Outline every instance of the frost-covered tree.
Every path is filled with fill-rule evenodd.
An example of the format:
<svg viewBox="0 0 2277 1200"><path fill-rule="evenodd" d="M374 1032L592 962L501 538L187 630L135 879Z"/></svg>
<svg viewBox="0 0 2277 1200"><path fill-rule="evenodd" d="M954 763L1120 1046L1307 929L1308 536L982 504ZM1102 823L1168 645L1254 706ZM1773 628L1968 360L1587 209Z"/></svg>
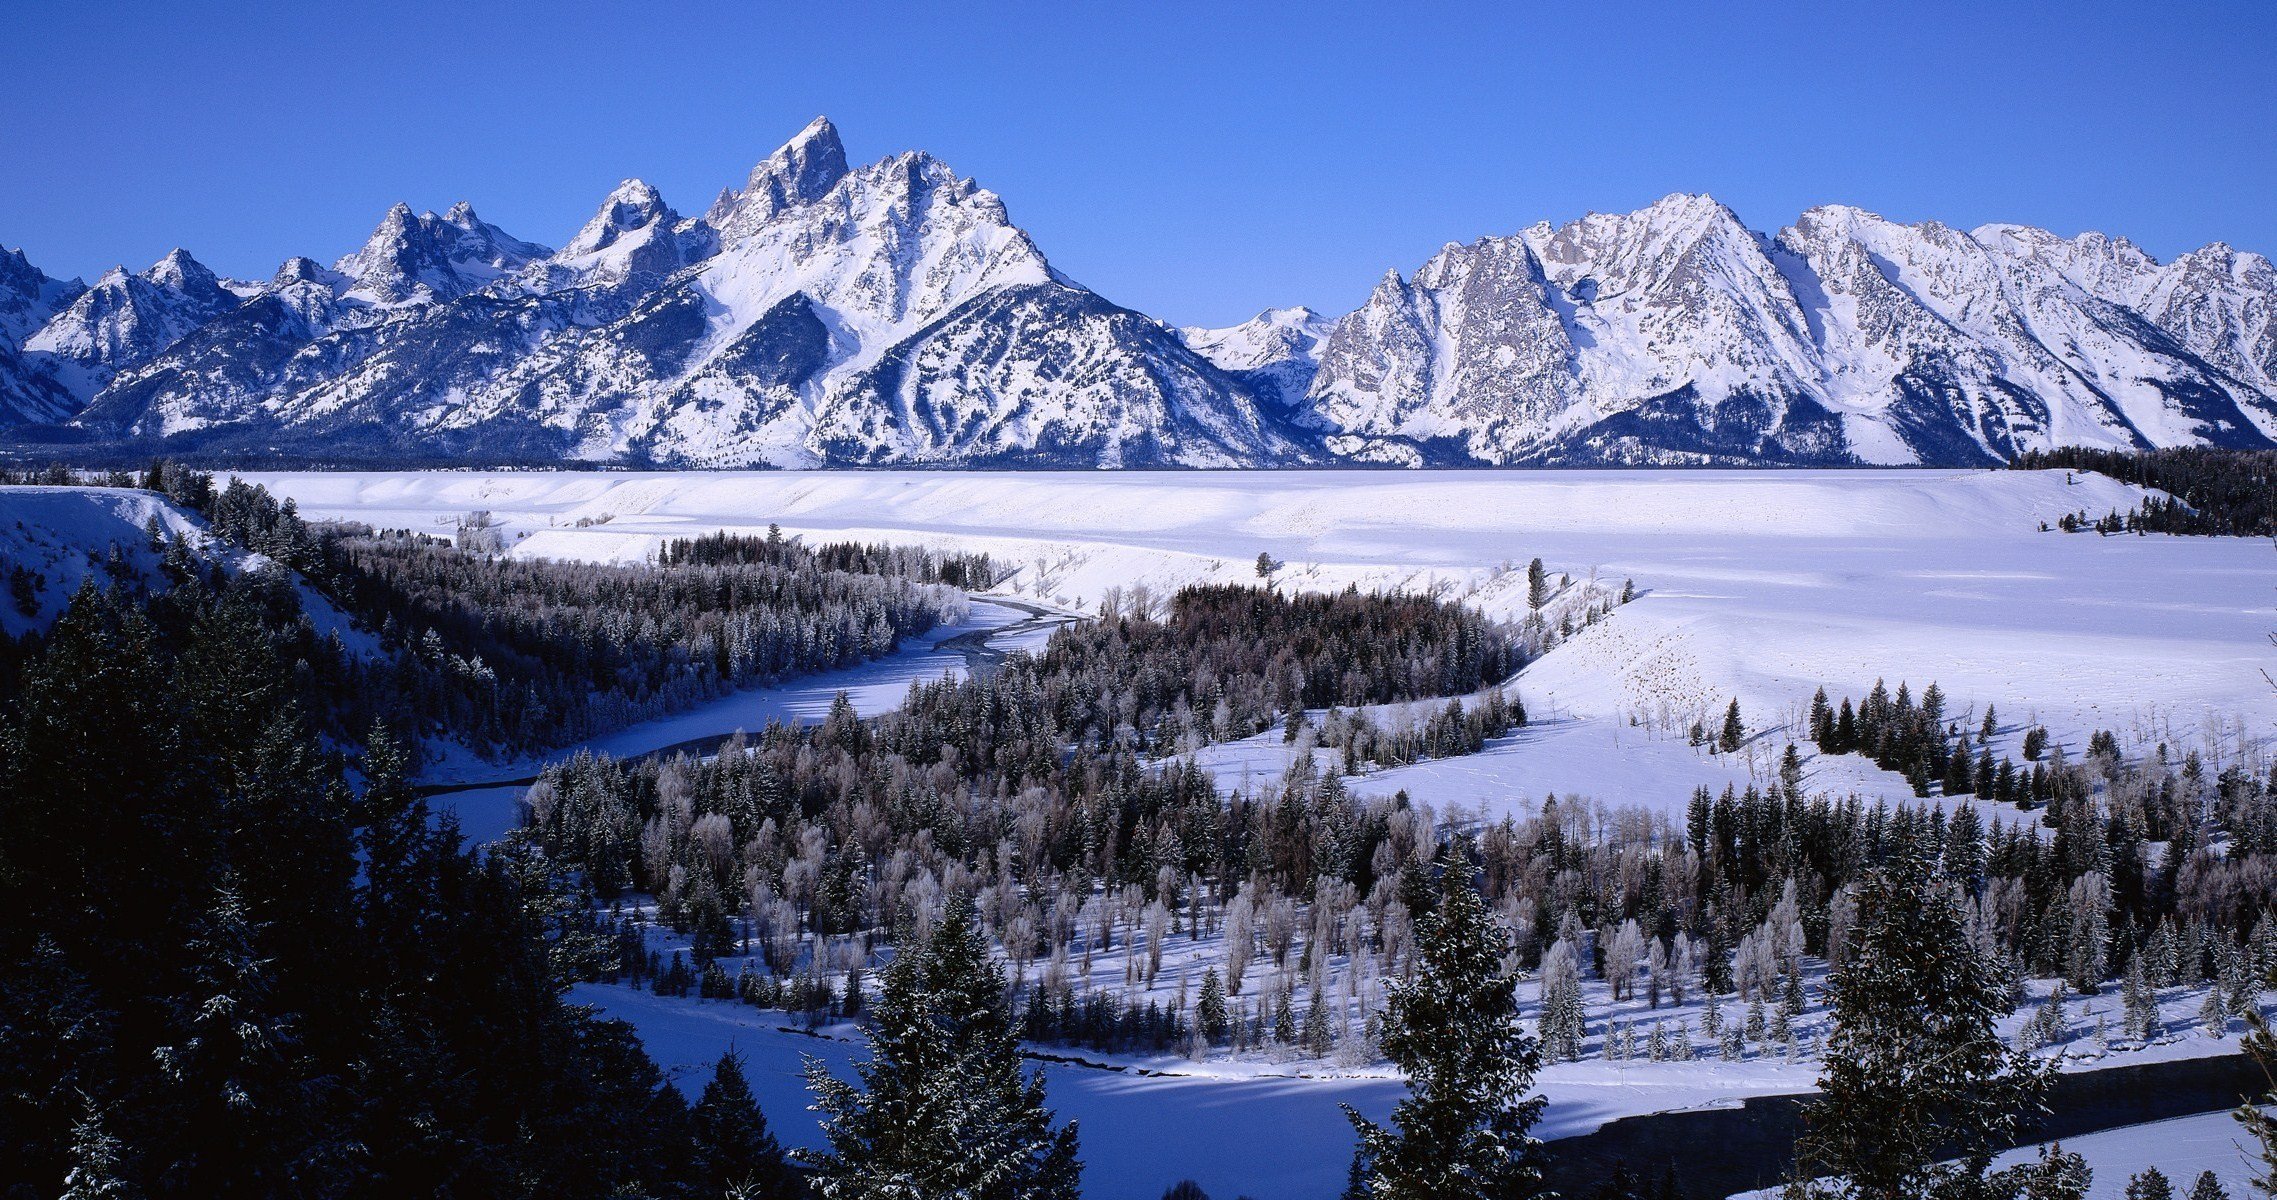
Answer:
<svg viewBox="0 0 2277 1200"><path fill-rule="evenodd" d="M2248 1031L2243 1041L2244 1050L2261 1071L2269 1085L2263 1094L2234 1110L2235 1119L2244 1127L2253 1140L2252 1162L2255 1172L2252 1182L2254 1189L2264 1195L2277 1195L2277 1117L2272 1117L2266 1106L2277 1104L2277 1035L2258 1013L2249 1013L2247 1017Z"/></svg>
<svg viewBox="0 0 2277 1200"><path fill-rule="evenodd" d="M2019 1200L2085 1200L2092 1180L2092 1172L2081 1155L2061 1149L2060 1144L2051 1144L2042 1150L2037 1160L2005 1169L1990 1179L1992 1194L2015 1197Z"/></svg>
<svg viewBox="0 0 2277 1200"><path fill-rule="evenodd" d="M2129 1037L2144 1041L2152 1040L2163 1030L2155 993L2147 981L2142 962L2143 954L2137 954L2130 958L2122 989L2122 1001L2125 1012L2124 1032Z"/></svg>
<svg viewBox="0 0 2277 1200"><path fill-rule="evenodd" d="M1045 1102L1043 1076L1023 1073L1002 971L993 964L970 898L959 895L920 946L905 947L886 970L868 1038L872 1058L856 1067L860 1087L834 1077L819 1061L810 1059L807 1070L830 1149L801 1154L816 1170L816 1187L827 1200L901 1200L917 1196L952 1196L983 1200L1073 1200L1078 1194L1077 1134L1073 1123L1057 1127Z"/></svg>
<svg viewBox="0 0 2277 1200"><path fill-rule="evenodd" d="M1807 1108L1808 1131L1797 1146L1800 1169L1847 1178L1849 1194L1867 1200L1911 1200L1956 1177L1982 1177L1992 1152L2041 1101L2047 1070L2028 1055L2007 1048L1996 1025L2010 1008L2001 969L1971 944L1958 888L1916 850L1904 851L1867 877L1859 890L1860 926L1855 953L1831 981L1835 1026L1825 1049L1820 1098ZM1958 1151L1961 1164L1937 1165Z"/></svg>
<svg viewBox="0 0 2277 1200"><path fill-rule="evenodd" d="M1578 964L1571 942L1561 938L1544 954L1540 971L1541 1009L1538 1019L1540 1044L1550 1061L1573 1061L1580 1057L1585 1021Z"/></svg>
<svg viewBox="0 0 2277 1200"><path fill-rule="evenodd" d="M1409 1096L1396 1106L1388 1129L1345 1107L1358 1135L1350 1194L1353 1200L1511 1200L1544 1194L1539 1141L1530 1135L1545 1100L1526 1096L1542 1060L1537 1043L1520 1026L1514 978L1502 964L1509 933L1476 892L1468 860L1458 851L1445 856L1438 904L1417 921L1418 969L1412 978L1391 983L1383 1015L1383 1049L1408 1077Z"/></svg>

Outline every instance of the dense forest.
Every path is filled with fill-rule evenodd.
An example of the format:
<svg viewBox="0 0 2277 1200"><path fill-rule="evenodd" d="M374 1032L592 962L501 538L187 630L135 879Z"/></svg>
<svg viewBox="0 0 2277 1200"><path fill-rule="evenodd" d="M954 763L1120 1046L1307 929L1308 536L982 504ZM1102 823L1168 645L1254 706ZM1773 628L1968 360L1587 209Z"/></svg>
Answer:
<svg viewBox="0 0 2277 1200"><path fill-rule="evenodd" d="M563 1005L559 991L607 952L589 905L542 856L513 841L474 854L403 785L404 757L381 732L352 763L314 738L292 664L304 633L291 597L261 576L188 575L154 596L84 588L0 700L0 1023L0 1196L581 1197L722 1195L706 1172L746 1150L759 1110L730 1081L691 1110L643 1054L630 1030Z"/></svg>
<svg viewBox="0 0 2277 1200"><path fill-rule="evenodd" d="M2058 469L2093 471L2127 483L2168 492L2174 499L2149 498L2129 512L2068 514L2061 523L2066 532L2089 530L2100 533L2145 532L2193 535L2277 536L2277 451L2187 447L2134 451L2068 447L2047 451L2028 451L2012 462L2014 469L2030 470Z"/></svg>
<svg viewBox="0 0 2277 1200"><path fill-rule="evenodd" d="M1147 972L1158 971L1166 922L1192 927L1233 898L1228 888L1250 873L1279 882L1250 900L1288 916L1322 872L1364 892L1431 831L1406 819L1401 850L1378 856L1395 813L1363 810L1338 798L1220 797L1210 775L1166 754L1287 724L1290 738L1316 743L1305 705L1344 698L1387 703L1481 689L1508 670L1516 654L1505 634L1455 605L1364 593L1294 598L1252 588L1199 588L1178 594L1159 617L1112 612L1096 625L1060 630L1039 656L1014 655L991 677L915 685L900 710L863 723L843 706L812 728L771 727L709 762L621 763L586 755L550 770L529 795L533 834L558 860L582 869L600 892L656 895L665 920L697 936L699 961L680 970L647 963L631 935L621 969L637 978L652 972L665 990L728 991L727 959L755 953L768 967L734 986L764 1003L824 994L821 972L858 972L912 904L919 910L966 886L983 887L983 915L1004 940L1018 978L1036 958L1055 959L1048 976L1065 983L1074 921L1096 930L1089 945L1103 953L1127 922L1157 929ZM1471 712L1450 700L1414 736L1428 747L1457 753L1523 717L1492 690ZM1185 1031L1181 1019L1137 1004L1102 1013L1093 1001L1091 1020L1144 1031L1142 1040L1169 1043ZM1390 737L1362 715L1331 708L1323 724L1350 743ZM1301 664L1268 650L1279 638L1309 648Z"/></svg>

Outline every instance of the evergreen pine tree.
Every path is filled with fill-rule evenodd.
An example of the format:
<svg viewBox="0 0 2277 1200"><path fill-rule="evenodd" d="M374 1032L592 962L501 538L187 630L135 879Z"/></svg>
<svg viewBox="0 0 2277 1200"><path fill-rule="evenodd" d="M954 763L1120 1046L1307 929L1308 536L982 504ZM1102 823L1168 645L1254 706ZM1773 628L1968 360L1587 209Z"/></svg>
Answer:
<svg viewBox="0 0 2277 1200"><path fill-rule="evenodd" d="M2233 1115L2253 1140L2251 1161L2255 1170L2251 1186L2262 1195L2277 1195L2277 1118L2268 1113L2266 1105L2277 1104L2277 1035L2257 1012L2248 1012L2246 1019L2248 1031L2243 1040L2243 1048L2270 1084L2263 1094L2236 1108Z"/></svg>
<svg viewBox="0 0 2277 1200"><path fill-rule="evenodd" d="M2125 1189L2125 1200L2174 1200L2174 1191L2170 1180L2156 1166L2151 1166L2131 1177Z"/></svg>
<svg viewBox="0 0 2277 1200"><path fill-rule="evenodd" d="M2008 1050L1996 1025L2011 1009L1999 966L1971 944L1957 887L1916 850L1903 847L1892 861L1868 875L1859 890L1860 927L1856 948L1830 982L1835 1025L1824 1054L1820 1098L1806 1108L1807 1131L1797 1148L1800 1167L1848 1178L1850 1194L1868 1200L1910 1200L1956 1178L1982 1177L1992 1152L2041 1101L2047 1071L2025 1053ZM1960 1165L1936 1165L1959 1151Z"/></svg>
<svg viewBox="0 0 2277 1200"><path fill-rule="evenodd" d="M1202 1036L1212 1042L1222 1041L1227 1036L1229 1019L1225 989L1217 969L1213 967L1205 972L1196 1006L1196 1020Z"/></svg>
<svg viewBox="0 0 2277 1200"><path fill-rule="evenodd" d="M695 1171L708 1196L733 1196L741 1200L786 1200L799 1194L777 1141L771 1133L746 1080L740 1057L731 1050L720 1058L691 1115L695 1152Z"/></svg>
<svg viewBox="0 0 2277 1200"><path fill-rule="evenodd" d="M1354 1170L1358 1196L1377 1200L1508 1200L1545 1194L1538 1141L1528 1133L1545 1104L1541 1097L1525 1097L1542 1060L1536 1042L1520 1027L1514 979L1502 966L1508 931L1475 891L1468 859L1458 852L1446 854L1438 906L1417 921L1418 968L1414 977L1391 984L1383 1017L1382 1047L1407 1076L1410 1095L1396 1106L1389 1129L1346 1109L1359 1137Z"/></svg>
<svg viewBox="0 0 2277 1200"><path fill-rule="evenodd" d="M2230 1193L2213 1171L2207 1169L2198 1176L2188 1196L2188 1200L2232 1200Z"/></svg>
<svg viewBox="0 0 2277 1200"><path fill-rule="evenodd" d="M1745 729L1742 720L1738 701L1736 697L1730 700L1722 723L1718 748L1725 753L1732 753L1739 749L1745 737Z"/></svg>
<svg viewBox="0 0 2277 1200"><path fill-rule="evenodd" d="M125 1200L136 1195L136 1189L127 1181L125 1168L126 1148L121 1140L107 1132L96 1104L90 1099L85 1102L85 1113L73 1127L65 1185L58 1200Z"/></svg>
<svg viewBox="0 0 2277 1200"><path fill-rule="evenodd" d="M839 1080L811 1058L807 1070L830 1149L801 1154L817 1171L816 1187L827 1200L895 1200L915 1196L953 1196L975 1200L1075 1200L1080 1173L1075 1126L1053 1127L1053 1113L1045 1106L1043 1076L1023 1073L1002 971L992 963L969 896L958 896L920 947L906 947L886 969L868 1037L872 1058L856 1067L861 1087Z"/></svg>

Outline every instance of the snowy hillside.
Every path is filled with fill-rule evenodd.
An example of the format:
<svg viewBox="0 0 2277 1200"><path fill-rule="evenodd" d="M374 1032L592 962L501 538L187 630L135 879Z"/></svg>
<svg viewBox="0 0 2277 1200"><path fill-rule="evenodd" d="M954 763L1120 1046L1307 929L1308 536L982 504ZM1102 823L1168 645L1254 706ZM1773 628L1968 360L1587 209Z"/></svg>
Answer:
<svg viewBox="0 0 2277 1200"><path fill-rule="evenodd" d="M850 165L834 126L818 117L695 215L682 214L644 180L622 182L557 251L510 235L460 203L441 215L393 205L359 248L328 266L296 256L264 283L223 281L179 249L142 273L113 269L90 287L48 279L17 253L0 256L0 430L30 426L20 439L425 463L611 462L680 467L819 466L1234 467L1318 465L1873 464L1979 465L2054 446L2268 446L2277 435L2277 275L2266 258L2217 243L2161 263L2124 239L1993 224L1968 232L1825 205L1769 236L1704 194L1446 247L1410 275L1390 271L1359 310L1335 319L1302 307L1272 308L1235 327L1178 329L1114 303L1058 272L998 196L922 150Z"/></svg>
<svg viewBox="0 0 2277 1200"><path fill-rule="evenodd" d="M0 599L0 633L15 636L46 629L61 614L73 594L89 581L99 588L125 582L161 590L166 586L159 566L164 547L153 544L152 527L168 542L180 541L200 557L233 572L270 567L268 558L237 549L213 536L200 518L179 508L158 494L142 490L87 487L0 486L0 566L8 571L12 594ZM348 617L304 584L300 588L302 606L321 633L338 633L353 646L367 646L369 638L355 631ZM13 587L17 570L27 573L30 605L23 605Z"/></svg>

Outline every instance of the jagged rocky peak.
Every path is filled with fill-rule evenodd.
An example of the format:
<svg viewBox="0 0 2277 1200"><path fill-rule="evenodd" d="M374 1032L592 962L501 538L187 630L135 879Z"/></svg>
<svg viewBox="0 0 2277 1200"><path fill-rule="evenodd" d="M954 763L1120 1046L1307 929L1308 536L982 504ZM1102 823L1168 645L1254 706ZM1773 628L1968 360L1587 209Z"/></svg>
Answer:
<svg viewBox="0 0 2277 1200"><path fill-rule="evenodd" d="M479 218L471 205L461 201L440 217L431 212L416 214L401 201L390 207L363 246L334 263L334 269L352 281L348 296L376 305L389 306L456 299L549 254L545 247L518 239Z"/></svg>
<svg viewBox="0 0 2277 1200"><path fill-rule="evenodd" d="M270 283L271 288L304 283L328 283L340 280L341 276L306 256L295 256L285 261L272 276Z"/></svg>
<svg viewBox="0 0 2277 1200"><path fill-rule="evenodd" d="M140 274L141 278L165 288L187 295L222 289L222 283L219 277L184 250L178 247L171 250L159 260Z"/></svg>
<svg viewBox="0 0 2277 1200"><path fill-rule="evenodd" d="M714 204L709 218L725 243L732 244L746 237L786 210L819 199L848 174L848 162L836 127L825 117L818 116L775 152L755 166L740 193L723 193Z"/></svg>
<svg viewBox="0 0 2277 1200"><path fill-rule="evenodd" d="M563 256L594 253L612 245L624 234L662 224L669 226L679 220L657 189L643 180L627 179L618 185L604 200L599 210L559 252Z"/></svg>
<svg viewBox="0 0 2277 1200"><path fill-rule="evenodd" d="M87 288L79 279L60 280L49 276L33 264L22 250L0 248L0 342L15 347Z"/></svg>
<svg viewBox="0 0 2277 1200"><path fill-rule="evenodd" d="M237 305L240 296L224 286L215 274L184 251L176 248L146 270L131 274L119 267L107 272L25 341L24 350L42 357L58 384L83 401L92 396L119 371L148 360L186 334Z"/></svg>

